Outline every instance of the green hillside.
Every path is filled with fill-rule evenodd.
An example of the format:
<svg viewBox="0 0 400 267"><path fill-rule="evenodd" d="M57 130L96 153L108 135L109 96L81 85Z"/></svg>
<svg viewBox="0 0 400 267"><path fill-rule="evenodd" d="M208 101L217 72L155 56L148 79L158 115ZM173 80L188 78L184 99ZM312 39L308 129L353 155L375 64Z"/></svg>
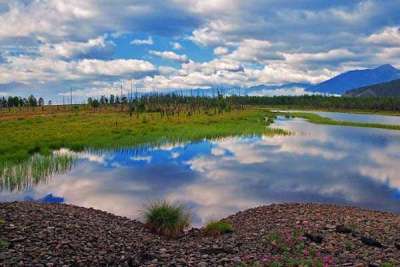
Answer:
<svg viewBox="0 0 400 267"><path fill-rule="evenodd" d="M344 96L366 97L400 97L400 79L399 79L388 82L382 83L381 83L363 87L351 90L346 92Z"/></svg>

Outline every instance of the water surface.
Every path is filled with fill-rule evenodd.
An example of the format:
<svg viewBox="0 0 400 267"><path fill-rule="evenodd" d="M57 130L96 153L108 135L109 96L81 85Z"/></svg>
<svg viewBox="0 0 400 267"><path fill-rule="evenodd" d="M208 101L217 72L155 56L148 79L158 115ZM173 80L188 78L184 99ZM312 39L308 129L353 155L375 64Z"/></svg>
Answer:
<svg viewBox="0 0 400 267"><path fill-rule="evenodd" d="M64 149L56 153L73 156L75 161L69 172L55 174L29 186L9 188L5 185L1 188L0 201L27 200L40 200L46 202L63 202L86 207L92 207L132 218L139 218L145 204L158 199L167 199L183 203L192 209L194 225L200 225L208 220L221 218L241 210L263 204L287 202L314 202L347 204L381 210L386 210L400 213L400 132L381 129L317 125L309 123L302 119L291 119L279 118L274 125L294 132L292 136L251 136L233 137L189 143L182 143L151 147L135 148L117 151L77 153Z"/></svg>
<svg viewBox="0 0 400 267"><path fill-rule="evenodd" d="M312 113L319 114L317 115L335 120L344 121L357 122L374 123L385 124L396 125L400 125L400 116L381 115L363 114L344 113L338 112L328 112L312 111Z"/></svg>

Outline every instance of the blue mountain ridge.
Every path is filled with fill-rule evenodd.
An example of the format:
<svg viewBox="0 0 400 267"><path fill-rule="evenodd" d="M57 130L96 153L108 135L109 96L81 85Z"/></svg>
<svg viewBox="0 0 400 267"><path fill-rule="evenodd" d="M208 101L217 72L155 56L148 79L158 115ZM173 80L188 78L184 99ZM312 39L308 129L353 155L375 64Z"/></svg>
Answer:
<svg viewBox="0 0 400 267"><path fill-rule="evenodd" d="M323 82L307 87L307 91L319 92L324 93L343 94L347 91L358 88L390 81L397 79L400 79L400 70L396 68L389 64L386 64L373 69L354 70L343 73Z"/></svg>

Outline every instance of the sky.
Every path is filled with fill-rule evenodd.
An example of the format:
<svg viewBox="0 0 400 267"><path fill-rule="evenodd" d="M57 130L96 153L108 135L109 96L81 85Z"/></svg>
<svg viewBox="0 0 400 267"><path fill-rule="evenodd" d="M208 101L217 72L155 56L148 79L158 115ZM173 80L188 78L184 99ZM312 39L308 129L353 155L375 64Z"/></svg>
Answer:
<svg viewBox="0 0 400 267"><path fill-rule="evenodd" d="M95 1L91 0L0 0L0 96L33 94L58 101L72 90L75 99L113 94L119 94L121 85L125 93L131 86L136 90L148 92L159 90L222 87L248 87L262 84L279 85L290 83L318 83L347 70L369 68L388 63L400 68L400 0L338 0L334 1L302 0L132 0Z"/></svg>

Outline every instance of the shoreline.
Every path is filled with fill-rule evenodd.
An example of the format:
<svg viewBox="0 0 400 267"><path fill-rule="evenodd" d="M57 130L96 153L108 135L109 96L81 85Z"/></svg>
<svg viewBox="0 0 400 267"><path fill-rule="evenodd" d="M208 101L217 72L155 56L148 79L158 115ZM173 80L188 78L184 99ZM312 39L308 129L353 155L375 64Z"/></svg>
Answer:
<svg viewBox="0 0 400 267"><path fill-rule="evenodd" d="M268 266L275 262L297 261L303 263L308 260L321 262L326 261L329 266L396 266L400 265L400 214L327 204L275 204L248 209L229 216L223 220L233 224L234 233L211 237L204 235L201 229L191 229L183 236L177 239L166 239L148 231L141 222L118 216L98 210L63 204L41 204L33 202L0 203L0 218L5 221L0 226L0 238L8 243L7 248L0 249L0 265L8 266L20 264L27 265L43 264L84 266L91 265L154 266L173 264L184 266L248 266L255 263L261 266Z"/></svg>
<svg viewBox="0 0 400 267"><path fill-rule="evenodd" d="M376 110L371 110L365 109L367 110L359 109L349 109L325 108L308 108L304 107L288 106L271 106L265 105L267 106L258 106L256 107L262 110L272 110L277 109L285 111L290 111L295 110L293 111L322 112L333 112L344 113L355 114L376 115L391 116L396 117L400 116L400 111L396 111Z"/></svg>

